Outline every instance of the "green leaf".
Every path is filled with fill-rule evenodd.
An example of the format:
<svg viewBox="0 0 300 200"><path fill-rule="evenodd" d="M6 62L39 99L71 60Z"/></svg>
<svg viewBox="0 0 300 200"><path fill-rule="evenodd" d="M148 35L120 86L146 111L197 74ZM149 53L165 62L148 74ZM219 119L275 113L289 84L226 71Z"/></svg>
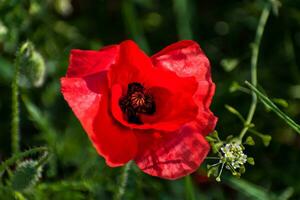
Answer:
<svg viewBox="0 0 300 200"><path fill-rule="evenodd" d="M300 134L300 125L298 124L294 121L287 115L276 106L269 98L257 89L257 88L247 81L246 80L246 85L258 96L262 103L263 103L271 109L277 115L282 119L294 130L298 133Z"/></svg>

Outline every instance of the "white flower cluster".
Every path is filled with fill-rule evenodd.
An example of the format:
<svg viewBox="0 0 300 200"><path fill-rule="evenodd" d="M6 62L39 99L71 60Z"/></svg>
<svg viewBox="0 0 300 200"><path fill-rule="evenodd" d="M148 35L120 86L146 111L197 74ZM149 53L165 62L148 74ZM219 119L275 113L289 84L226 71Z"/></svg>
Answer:
<svg viewBox="0 0 300 200"><path fill-rule="evenodd" d="M223 151L223 156L225 160L227 169L230 169L231 167L235 169L239 168L247 162L247 155L243 153L243 150L240 144L236 142L232 142L225 145L225 146L221 148L222 153Z"/></svg>

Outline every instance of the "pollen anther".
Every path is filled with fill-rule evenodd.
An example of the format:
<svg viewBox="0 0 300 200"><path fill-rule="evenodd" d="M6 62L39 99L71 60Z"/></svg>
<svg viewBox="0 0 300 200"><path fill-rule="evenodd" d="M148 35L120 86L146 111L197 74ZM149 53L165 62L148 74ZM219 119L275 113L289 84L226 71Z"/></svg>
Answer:
<svg viewBox="0 0 300 200"><path fill-rule="evenodd" d="M135 82L128 84L128 87L126 95L122 96L119 101L119 105L121 109L126 116L129 123L142 124L143 124L141 120L139 115L141 114L152 115L155 111L156 109L154 99L152 95L146 92L144 86L139 83Z"/></svg>

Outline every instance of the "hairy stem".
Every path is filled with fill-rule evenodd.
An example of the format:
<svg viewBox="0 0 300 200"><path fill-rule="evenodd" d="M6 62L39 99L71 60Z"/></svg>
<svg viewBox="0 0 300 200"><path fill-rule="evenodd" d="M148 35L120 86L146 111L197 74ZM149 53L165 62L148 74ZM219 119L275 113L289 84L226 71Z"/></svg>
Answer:
<svg viewBox="0 0 300 200"><path fill-rule="evenodd" d="M19 75L20 71L19 73L20 68L18 58L16 58L15 65L15 71L12 83L12 112L11 131L11 142L12 154L18 153L20 150L20 146L19 144L20 138L19 131L20 133L19 126L20 121L19 114L19 86L18 88Z"/></svg>
<svg viewBox="0 0 300 200"><path fill-rule="evenodd" d="M260 17L258 25L254 42L252 46L251 67L251 84L255 86L256 88L257 84L257 64L259 52L259 49L264 31L266 24L267 20L268 20L271 8L271 7L270 3L266 3ZM257 101L257 95L253 91L251 92L252 96L252 101L249 109L244 128L242 130L239 137L241 141L242 139L248 130L253 118L256 109Z"/></svg>
<svg viewBox="0 0 300 200"><path fill-rule="evenodd" d="M129 172L132 162L131 160L130 162L129 162L124 166L123 171L120 178L120 184L116 193L114 197L114 200L121 200L125 192L128 179L128 176Z"/></svg>

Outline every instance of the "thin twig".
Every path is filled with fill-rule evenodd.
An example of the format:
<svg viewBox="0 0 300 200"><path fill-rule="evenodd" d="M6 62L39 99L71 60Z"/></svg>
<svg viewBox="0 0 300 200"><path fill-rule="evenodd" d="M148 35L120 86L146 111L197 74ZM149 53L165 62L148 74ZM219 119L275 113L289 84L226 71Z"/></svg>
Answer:
<svg viewBox="0 0 300 200"><path fill-rule="evenodd" d="M264 31L266 24L267 20L268 20L271 8L271 7L270 3L266 3L260 17L258 26L256 32L256 34L254 42L252 46L251 69L251 81L252 85L257 86L257 64L259 52L259 49ZM251 92L252 96L252 101L249 110L246 120L245 125L240 134L239 138L242 140L242 139L248 130L249 128L249 124L251 124L256 108L257 102L257 95L253 91Z"/></svg>

